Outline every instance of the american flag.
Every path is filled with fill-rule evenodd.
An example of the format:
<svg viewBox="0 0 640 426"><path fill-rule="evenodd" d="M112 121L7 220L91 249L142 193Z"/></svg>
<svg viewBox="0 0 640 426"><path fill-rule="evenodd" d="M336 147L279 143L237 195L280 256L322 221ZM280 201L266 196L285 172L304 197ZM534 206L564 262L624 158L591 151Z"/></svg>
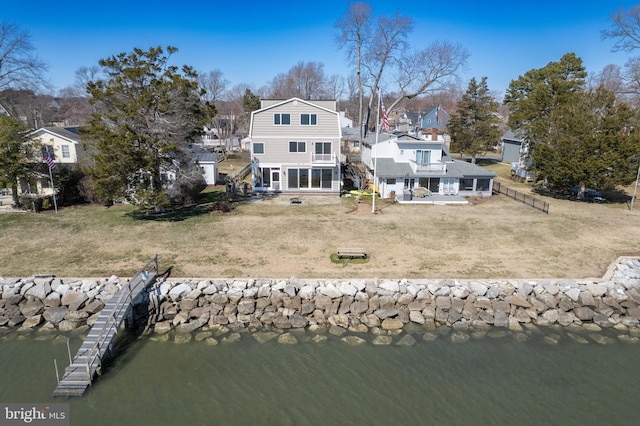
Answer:
<svg viewBox="0 0 640 426"><path fill-rule="evenodd" d="M386 111L382 97L381 98L381 102L382 120L386 131L391 131L391 128Z"/></svg>
<svg viewBox="0 0 640 426"><path fill-rule="evenodd" d="M48 165L49 169L51 170L55 169L56 165L54 161L51 157L50 153L47 150L44 156L44 159Z"/></svg>

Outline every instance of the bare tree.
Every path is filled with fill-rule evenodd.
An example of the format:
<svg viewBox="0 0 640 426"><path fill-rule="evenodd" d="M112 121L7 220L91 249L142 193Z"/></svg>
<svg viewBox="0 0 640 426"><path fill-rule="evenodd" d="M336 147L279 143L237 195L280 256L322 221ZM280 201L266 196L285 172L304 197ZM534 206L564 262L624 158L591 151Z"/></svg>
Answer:
<svg viewBox="0 0 640 426"><path fill-rule="evenodd" d="M30 126L37 128L51 124L58 119L57 112L56 103L53 96L44 94L37 95L33 90L21 89L7 89L0 92L0 102L9 115L15 118L18 118Z"/></svg>
<svg viewBox="0 0 640 426"><path fill-rule="evenodd" d="M341 105L341 109L345 111L348 117L358 117L359 107L359 101L358 80L356 74L352 74L347 77L346 82L346 100L338 103Z"/></svg>
<svg viewBox="0 0 640 426"><path fill-rule="evenodd" d="M236 122L236 131L243 135L248 134L249 130L251 111L245 110L244 103L245 97L249 94L254 94L258 92L254 87L248 84L241 83L234 86L227 91L227 100L234 110L239 112Z"/></svg>
<svg viewBox="0 0 640 426"><path fill-rule="evenodd" d="M317 62L311 62L305 63L300 61L286 73L279 74L271 81L271 92L270 96L274 98L285 98L298 97L302 99L321 99L327 96L329 92L328 87L328 81L324 74L324 64Z"/></svg>
<svg viewBox="0 0 640 426"><path fill-rule="evenodd" d="M610 29L601 31L602 39L614 39L615 41L612 51L632 52L640 47L640 5L635 5L626 10L621 7L615 14L610 15L611 25ZM624 66L625 70L622 74L623 90L631 101L637 103L637 99L640 92L640 58L630 58Z"/></svg>
<svg viewBox="0 0 640 426"><path fill-rule="evenodd" d="M74 86L70 86L60 90L58 95L59 115L60 118L66 126L78 126L87 124L90 115L92 111L88 96L84 95Z"/></svg>
<svg viewBox="0 0 640 426"><path fill-rule="evenodd" d="M354 62L358 89L358 123L360 130L360 139L363 139L364 93L364 89L362 71L364 56L364 47L366 42L371 39L372 30L371 13L372 15L370 4L358 2L349 5L349 10L334 24L339 32L336 38L336 43L340 48L345 49L347 59Z"/></svg>
<svg viewBox="0 0 640 426"><path fill-rule="evenodd" d="M426 48L418 51L412 51L404 55L401 60L397 62L395 77L399 95L387 108L390 111L404 99L411 99L432 91L447 91L459 86L458 79L458 74L465 66L470 54L463 46L445 41L436 41Z"/></svg>
<svg viewBox="0 0 640 426"><path fill-rule="evenodd" d="M76 96L83 96L87 94L87 87L89 83L95 81L99 77L101 70L97 65L93 65L89 67L82 66L75 71L75 83L73 87L79 92Z"/></svg>
<svg viewBox="0 0 640 426"><path fill-rule="evenodd" d="M327 89L327 93L330 99L338 101L342 100L346 92L346 84L345 79L342 75L334 74L328 78L326 83Z"/></svg>
<svg viewBox="0 0 640 426"><path fill-rule="evenodd" d="M228 134L233 132L233 114L231 109L224 102L227 89L230 82L222 76L223 74L218 68L207 73L198 73L198 82L203 91L202 100L216 106L217 115L212 120L213 127L215 127L218 137L222 137L223 133Z"/></svg>
<svg viewBox="0 0 640 426"><path fill-rule="evenodd" d="M606 89L614 93L618 96L625 92L621 69L618 65L610 64L605 66L601 72L592 74L589 78L589 87L595 88L602 86Z"/></svg>
<svg viewBox="0 0 640 426"><path fill-rule="evenodd" d="M224 75L218 68L207 73L198 73L198 81L200 85L205 91L203 97L206 101L213 102L224 99L225 93L230 82L222 76Z"/></svg>
<svg viewBox="0 0 640 426"><path fill-rule="evenodd" d="M611 29L605 30L601 30L602 39L615 39L616 41L613 47L612 51L621 51L630 52L640 47L640 5L635 5L626 10L622 7L614 14L610 16L612 23Z"/></svg>
<svg viewBox="0 0 640 426"><path fill-rule="evenodd" d="M48 68L45 62L41 60L34 54L34 50L29 33L14 24L4 22L0 24L0 91L9 88L23 89L27 88L32 89L43 87L47 88L50 86L44 77L44 74Z"/></svg>
<svg viewBox="0 0 640 426"><path fill-rule="evenodd" d="M78 126L87 124L90 115L92 111L87 90L89 83L96 81L100 75L101 69L96 65L88 67L83 65L75 71L75 81L73 85L61 89L58 94L59 117L66 126Z"/></svg>
<svg viewBox="0 0 640 426"><path fill-rule="evenodd" d="M341 48L346 50L348 59L355 62L356 74L358 78L359 98L361 103L359 115L362 136L362 127L368 126L368 118L376 98L377 90L393 79L397 86L395 99L386 107L389 114L399 103L436 90L448 90L450 85L458 85L457 75L465 65L469 55L468 51L460 45L442 41L436 41L422 50L410 49L405 37L413 30L413 22L411 18L405 17L397 13L391 17L384 16L374 19L369 4L358 3L350 6L348 13L334 25L339 31L337 38ZM364 95L363 86L369 87L368 100L368 109L365 117L362 106Z"/></svg>
<svg viewBox="0 0 640 426"><path fill-rule="evenodd" d="M365 61L363 65L368 72L366 85L370 88L368 110L370 114L376 97L374 96L380 86L385 70L401 64L400 57L403 51L407 49L406 37L413 29L413 22L411 18L401 16L398 12L391 18L383 16L378 19L372 39L366 45ZM388 108L389 112L397 102ZM370 118L367 116L367 124Z"/></svg>

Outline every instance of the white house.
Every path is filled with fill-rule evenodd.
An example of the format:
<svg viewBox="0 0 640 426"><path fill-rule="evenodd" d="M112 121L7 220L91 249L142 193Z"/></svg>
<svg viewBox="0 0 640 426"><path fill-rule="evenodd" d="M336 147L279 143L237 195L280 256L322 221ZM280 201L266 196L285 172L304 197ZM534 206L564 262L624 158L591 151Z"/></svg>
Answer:
<svg viewBox="0 0 640 426"><path fill-rule="evenodd" d="M65 167L74 169L78 167L78 145L80 141L80 136L74 128L52 127L45 127L34 130L28 134L29 140L41 145L41 151L38 151L33 161L39 163L43 163L42 170L48 170L44 158L44 154L48 152L56 167ZM48 196L53 195L53 190L49 174L43 172L35 179L28 180L23 178L18 181L18 191L22 194L36 194Z"/></svg>
<svg viewBox="0 0 640 426"><path fill-rule="evenodd" d="M452 159L447 151L448 144L444 136L433 133L427 136L418 137L395 132L369 136L362 152L362 160L370 171L370 179L382 198L395 198L400 202L449 203L468 203L464 196L491 196L495 173L474 164Z"/></svg>
<svg viewBox="0 0 640 426"><path fill-rule="evenodd" d="M76 132L74 128L52 127L44 127L32 131L29 135L30 140L38 142L42 145L43 150L47 150L54 161L57 165L62 165L76 167L78 164L78 157L77 148L80 141L80 135Z"/></svg>

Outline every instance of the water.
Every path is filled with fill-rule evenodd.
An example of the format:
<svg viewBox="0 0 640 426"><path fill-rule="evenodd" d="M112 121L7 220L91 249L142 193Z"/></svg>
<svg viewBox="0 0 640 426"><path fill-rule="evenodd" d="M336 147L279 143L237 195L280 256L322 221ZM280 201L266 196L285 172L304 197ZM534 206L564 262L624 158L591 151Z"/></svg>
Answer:
<svg viewBox="0 0 640 426"><path fill-rule="evenodd" d="M294 345L282 345L274 340L261 345L245 333L239 342L213 345L195 341L185 344L155 341L142 337L123 351L83 398L69 399L72 425L288 425L504 425L508 424L613 425L637 424L639 414L640 369L637 364L640 344L624 343L611 334L611 344L596 344L589 333L582 334L590 343L578 343L562 331L552 330L560 339L559 344L548 344L543 333L529 333L525 341L509 333L493 333L495 337L472 338L464 343L453 343L447 334L426 342L419 334L414 346L348 345L333 336L321 344L308 340ZM38 334L22 337L18 333L0 334L0 402L47 402L56 384L53 358L57 359L61 372L68 362L67 344L35 339ZM82 341L78 336L70 335L72 355Z"/></svg>

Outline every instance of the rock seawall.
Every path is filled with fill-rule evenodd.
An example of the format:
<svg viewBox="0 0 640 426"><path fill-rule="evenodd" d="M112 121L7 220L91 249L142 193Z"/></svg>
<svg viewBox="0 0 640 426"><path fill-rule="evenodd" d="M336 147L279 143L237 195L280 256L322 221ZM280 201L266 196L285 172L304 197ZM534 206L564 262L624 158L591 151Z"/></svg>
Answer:
<svg viewBox="0 0 640 426"><path fill-rule="evenodd" d="M146 293L136 300L137 317L145 322L148 330L158 336L170 331L189 340L193 334L206 338L218 330L267 332L263 336L280 336L294 330L326 331L335 335L371 332L376 335L377 343L384 344L403 332L432 331L444 327L454 330L483 330L498 328L518 331L527 326L584 327L593 330L611 328L630 333L636 340L640 335L640 258L620 258L602 280L453 280L399 280L383 279L363 280L253 279L216 279L212 280L170 279L158 282ZM93 324L106 301L115 294L125 280L114 276L101 279L76 279L36 276L27 278L0 278L0 329L24 331L37 330L67 331L85 329Z"/></svg>

